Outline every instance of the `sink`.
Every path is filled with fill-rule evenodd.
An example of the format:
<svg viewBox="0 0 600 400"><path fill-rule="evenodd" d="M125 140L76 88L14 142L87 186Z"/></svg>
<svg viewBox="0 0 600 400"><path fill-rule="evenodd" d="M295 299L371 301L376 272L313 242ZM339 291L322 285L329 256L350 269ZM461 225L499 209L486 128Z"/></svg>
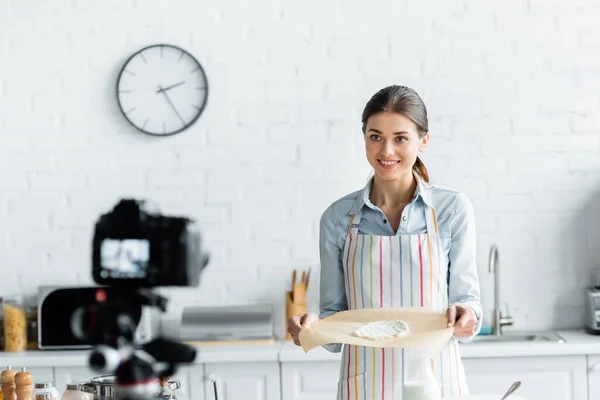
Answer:
<svg viewBox="0 0 600 400"><path fill-rule="evenodd" d="M530 342L549 342L564 343L565 341L563 338L552 332L533 332L529 333L507 332L500 336L488 335L475 336L469 343L475 344L478 343L507 343Z"/></svg>

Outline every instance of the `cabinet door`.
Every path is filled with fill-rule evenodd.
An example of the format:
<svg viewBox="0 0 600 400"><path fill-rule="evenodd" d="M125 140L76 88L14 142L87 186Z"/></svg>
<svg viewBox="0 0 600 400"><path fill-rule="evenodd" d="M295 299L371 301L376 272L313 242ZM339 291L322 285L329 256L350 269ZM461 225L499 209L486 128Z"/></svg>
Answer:
<svg viewBox="0 0 600 400"><path fill-rule="evenodd" d="M34 383L48 382L52 382L56 388L54 380L54 372L52 367L35 367L26 369L31 373ZM64 392L65 387L56 387L62 395L63 390ZM17 366L12 368L16 370L20 370Z"/></svg>
<svg viewBox="0 0 600 400"><path fill-rule="evenodd" d="M516 394L529 399L587 400L587 371L586 356L563 356L541 357L463 359L467 380L471 394L492 395L502 395L514 381L521 381L522 385Z"/></svg>
<svg viewBox="0 0 600 400"><path fill-rule="evenodd" d="M280 386L279 363L275 362L264 362L262 363L225 363L205 364L205 400L215 400L214 387L213 381L216 382L218 400L237 400L241 399L250 400L281 400Z"/></svg>
<svg viewBox="0 0 600 400"><path fill-rule="evenodd" d="M326 361L324 362L290 362L282 363L281 367L282 385L282 398L285 400L328 400L335 399L337 394L337 389L340 372L340 362L335 362Z"/></svg>
<svg viewBox="0 0 600 400"><path fill-rule="evenodd" d="M589 396L589 400L600 400L600 355L592 355L588 357L588 374Z"/></svg>
<svg viewBox="0 0 600 400"><path fill-rule="evenodd" d="M205 400L204 392L205 390L205 380L204 365L195 365L189 368L189 386L190 396L186 399L191 400Z"/></svg>
<svg viewBox="0 0 600 400"><path fill-rule="evenodd" d="M87 366L78 366L74 367L54 367L54 373L55 387L62 393L66 388L66 384L77 383L84 381L90 381L92 377L100 375Z"/></svg>

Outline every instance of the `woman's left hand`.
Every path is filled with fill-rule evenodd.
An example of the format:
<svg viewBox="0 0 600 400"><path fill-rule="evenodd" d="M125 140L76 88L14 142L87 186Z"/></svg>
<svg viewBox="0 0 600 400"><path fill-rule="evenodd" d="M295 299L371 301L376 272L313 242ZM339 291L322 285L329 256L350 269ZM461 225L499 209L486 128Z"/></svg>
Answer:
<svg viewBox="0 0 600 400"><path fill-rule="evenodd" d="M454 327L454 336L459 337L469 337L474 335L477 322L476 314L470 307L459 304L452 304L447 310L446 314L448 320L447 327Z"/></svg>

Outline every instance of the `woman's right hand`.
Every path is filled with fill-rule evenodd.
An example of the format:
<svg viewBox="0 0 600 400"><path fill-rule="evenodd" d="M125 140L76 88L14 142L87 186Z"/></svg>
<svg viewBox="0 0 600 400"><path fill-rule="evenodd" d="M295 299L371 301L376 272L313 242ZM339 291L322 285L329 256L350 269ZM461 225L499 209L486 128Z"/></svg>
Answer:
<svg viewBox="0 0 600 400"><path fill-rule="evenodd" d="M300 346L299 335L302 327L308 328L312 324L319 321L319 317L314 313L302 313L294 316L288 319L288 328L287 330L293 339L295 345Z"/></svg>

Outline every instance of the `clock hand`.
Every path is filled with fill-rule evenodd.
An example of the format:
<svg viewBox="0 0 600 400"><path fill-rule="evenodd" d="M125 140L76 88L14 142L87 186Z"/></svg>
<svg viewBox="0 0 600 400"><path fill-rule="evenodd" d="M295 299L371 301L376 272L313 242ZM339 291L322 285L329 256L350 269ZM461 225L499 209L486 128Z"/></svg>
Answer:
<svg viewBox="0 0 600 400"><path fill-rule="evenodd" d="M159 91L156 93L160 92L165 98L174 111L177 116L185 127L185 122L170 99L163 88L159 85Z"/></svg>
<svg viewBox="0 0 600 400"><path fill-rule="evenodd" d="M160 89L155 92L157 93L164 92L173 88L181 85L185 83L185 81L182 81L164 88L160 88L160 84L159 87Z"/></svg>

